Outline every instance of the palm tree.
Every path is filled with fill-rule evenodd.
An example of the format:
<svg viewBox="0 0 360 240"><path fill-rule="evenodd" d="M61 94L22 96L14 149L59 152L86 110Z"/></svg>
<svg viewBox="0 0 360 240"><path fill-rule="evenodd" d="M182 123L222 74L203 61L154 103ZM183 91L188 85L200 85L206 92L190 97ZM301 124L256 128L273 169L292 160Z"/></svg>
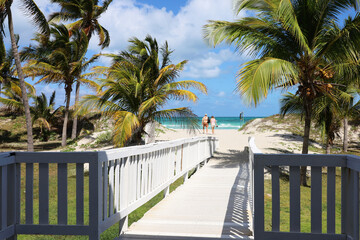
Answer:
<svg viewBox="0 0 360 240"><path fill-rule="evenodd" d="M235 0L236 13L249 10L255 13L250 17L246 17L234 22L218 21L211 21L205 27L205 36L213 46L224 41L229 44L234 44L241 53L247 52L258 58L244 64L239 72L237 89L246 100L256 106L273 89L277 87L287 88L294 85L298 86L297 94L303 99L305 121L302 153L307 155L312 114L312 106L315 99L325 94L331 94L332 85L328 85L338 73L357 71L358 60L354 53L360 36L360 15L347 18L344 24L339 22L341 14L351 8L358 10L359 0L336 1L318 0L291 1L277 0L272 1L260 0ZM306 185L306 167L301 167L302 185Z"/></svg>
<svg viewBox="0 0 360 240"><path fill-rule="evenodd" d="M0 103L3 104L7 112L12 114L13 115L19 115L24 114L25 109L24 111L23 97L21 89L19 86L19 80L15 78L14 78L9 82L5 82L7 83L3 84L2 89L0 89L0 94L2 95L0 98ZM27 97L29 98L35 95L36 92L34 87L30 84L26 82L25 83L26 87L28 96Z"/></svg>
<svg viewBox="0 0 360 240"><path fill-rule="evenodd" d="M40 133L42 137L43 141L48 141L51 127L50 123L53 120L56 113L59 108L55 110L54 111L55 99L55 94L56 92L54 91L51 96L49 100L49 102L45 94L43 92L40 96L36 96L34 100L34 106L31 106L30 109L32 116L32 124L38 123L37 124L39 125L40 129Z"/></svg>
<svg viewBox="0 0 360 240"><path fill-rule="evenodd" d="M81 103L80 111L84 111L98 109L102 114L113 118L115 123L114 136L114 144L117 146L123 146L127 144L138 144L142 143L142 136L146 133L144 129L147 124L161 118L166 118L181 117L182 120L194 120L194 115L190 109L186 107L175 108L171 109L164 109L165 104L171 99L197 101L197 96L187 88L194 87L206 94L206 86L199 82L190 80L180 81L175 81L187 61L183 61L177 64L170 64L170 58L171 52L168 47L167 43L161 48L159 48L156 40L148 36L145 41L141 41L135 38L129 41L131 44L128 51L121 52L119 55L107 55L113 58L113 63L111 67L98 67L94 69L101 73L105 73L107 78L103 80L100 91L98 95L87 95ZM159 58L161 53L162 59Z"/></svg>
<svg viewBox="0 0 360 240"><path fill-rule="evenodd" d="M96 0L78 0L74 1L64 0L52 0L53 3L59 4L61 8L59 12L56 12L51 15L49 19L50 21L55 20L63 20L65 21L74 20L75 22L69 24L68 27L71 34L74 31L79 31L83 30L87 36L89 42L91 38L95 32L99 37L99 45L103 48L109 46L110 42L110 37L108 32L103 26L99 24L98 20L102 14L106 11L112 0L105 0L101 6L98 5L99 2ZM73 139L76 138L77 126L77 116L73 116L73 125L71 138ZM79 80L76 85L75 98L75 108L79 100L80 88L81 81Z"/></svg>
<svg viewBox="0 0 360 240"><path fill-rule="evenodd" d="M112 0L104 0L101 7L98 0L51 0L51 2L59 4L61 8L59 12L56 12L50 15L49 21L57 20L72 21L70 20L76 21L69 24L68 27L70 32L81 30L83 29L89 40L95 32L99 37L99 45L103 48L109 46L110 42L110 37L108 32L98 21L101 15L106 11Z"/></svg>
<svg viewBox="0 0 360 240"><path fill-rule="evenodd" d="M16 41L13 24L11 7L14 0L4 0L0 2L0 30L3 36L4 34L4 24L6 17L8 20L8 25L11 42L12 50L14 55L18 77L23 99L22 99L24 107L26 120L27 134L28 151L34 151L33 142L33 137L30 111L28 99L26 92L26 86L23 73L22 71L20 58ZM32 16L34 22L38 27L40 31L44 36L48 36L50 31L45 17L36 4L33 0L22 0L22 5L28 15Z"/></svg>
<svg viewBox="0 0 360 240"><path fill-rule="evenodd" d="M35 39L39 45L35 47L31 46L24 49L23 55L25 59L30 59L26 66L26 75L33 77L39 76L43 77L36 83L53 83L64 84L66 100L65 112L62 136L62 146L66 146L67 132L67 126L69 115L70 101L73 83L74 83L81 70L81 64L83 61L87 49L88 43L86 36L83 31L79 32L74 32L71 37L68 30L63 24L59 25L53 24L51 30L51 38L45 44L41 35L37 35Z"/></svg>
<svg viewBox="0 0 360 240"><path fill-rule="evenodd" d="M337 136L340 129L341 115L341 109L338 104L339 100L324 95L324 96L316 98L314 101L312 112L314 112L312 116L317 125L320 129L322 139L325 144L326 154L330 154L331 147L333 144L336 136ZM287 93L281 100L281 107L280 111L282 116L283 116L289 113L296 113L302 116L304 115L303 100L300 96L291 93Z"/></svg>
<svg viewBox="0 0 360 240"><path fill-rule="evenodd" d="M74 111L77 108L80 97L80 87L81 85L85 85L93 89L98 90L99 86L95 81L91 80L93 73L84 73L90 65L94 63L101 56L99 55L94 55L88 60L84 59L83 57L83 62L79 62L79 66L78 66L80 70L78 72L79 76L76 76L75 100L74 105ZM74 115L73 118L73 123L72 130L71 139L75 139L77 136L77 130L78 116Z"/></svg>

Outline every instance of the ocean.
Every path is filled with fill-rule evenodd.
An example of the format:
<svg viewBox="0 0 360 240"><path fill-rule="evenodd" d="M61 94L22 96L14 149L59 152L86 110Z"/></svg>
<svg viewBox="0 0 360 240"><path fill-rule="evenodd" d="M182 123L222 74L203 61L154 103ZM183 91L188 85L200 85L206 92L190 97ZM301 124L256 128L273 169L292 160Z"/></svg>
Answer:
<svg viewBox="0 0 360 240"><path fill-rule="evenodd" d="M248 121L253 119L260 118L262 117L244 117L241 121L239 117L214 117L216 118L218 127L215 129L238 129L244 124ZM186 128L179 121L173 120L163 119L159 121L161 124L170 129L182 129ZM201 128L202 128L201 121L202 117L198 117L198 123Z"/></svg>

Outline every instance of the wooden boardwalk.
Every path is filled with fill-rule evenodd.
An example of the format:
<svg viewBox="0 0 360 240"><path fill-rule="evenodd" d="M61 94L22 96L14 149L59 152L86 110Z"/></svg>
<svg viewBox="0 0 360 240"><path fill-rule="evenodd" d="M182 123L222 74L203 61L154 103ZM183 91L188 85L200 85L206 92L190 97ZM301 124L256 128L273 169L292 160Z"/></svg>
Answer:
<svg viewBox="0 0 360 240"><path fill-rule="evenodd" d="M249 228L249 215L248 196L249 172L247 162L248 155L241 150L229 149L220 149L210 161L188 180L185 184L181 186L149 211L144 217L130 227L120 239L212 239L252 239L252 233Z"/></svg>

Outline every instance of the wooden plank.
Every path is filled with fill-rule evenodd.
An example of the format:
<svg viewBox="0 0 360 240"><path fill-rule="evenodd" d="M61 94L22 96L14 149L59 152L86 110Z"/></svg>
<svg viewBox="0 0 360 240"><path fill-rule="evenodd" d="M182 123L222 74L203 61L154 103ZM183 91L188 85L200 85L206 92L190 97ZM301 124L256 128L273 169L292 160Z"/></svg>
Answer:
<svg viewBox="0 0 360 240"><path fill-rule="evenodd" d="M103 189L102 191L103 183L103 177L102 175L103 171L103 167L101 163L98 158L103 158L105 154L100 152L99 153L98 157L94 159L94 158L90 160L89 169L89 227L87 233L89 235L89 239L99 239L101 234L99 230L100 226L100 222L102 222L103 218L103 210L101 206L103 206Z"/></svg>
<svg viewBox="0 0 360 240"><path fill-rule="evenodd" d="M16 164L10 164L12 165L8 165L8 180L7 178L8 186L7 184L8 192L8 196L7 203L8 201L7 214L7 220L8 226L15 225L16 223L16 208L17 202L16 204L17 191L16 166Z"/></svg>
<svg viewBox="0 0 360 240"><path fill-rule="evenodd" d="M103 164L103 169L102 167L103 173L102 172L103 177L102 181L103 185L102 188L103 192L102 197L103 195L103 215L102 219L106 219L108 217L107 212L108 214L108 161L105 161Z"/></svg>
<svg viewBox="0 0 360 240"><path fill-rule="evenodd" d="M39 208L39 223L42 224L49 224L49 164L41 163L39 165L39 206L42 206L40 207Z"/></svg>
<svg viewBox="0 0 360 240"><path fill-rule="evenodd" d="M25 189L26 187L25 200L25 222L28 224L33 224L33 163L27 163L26 166L26 184Z"/></svg>
<svg viewBox="0 0 360 240"><path fill-rule="evenodd" d="M280 176L279 171L279 166L271 166L271 170L272 196L272 231L279 231L280 227L280 189L279 180Z"/></svg>
<svg viewBox="0 0 360 240"><path fill-rule="evenodd" d="M328 167L327 170L327 233L331 233L334 234L335 232L335 204L336 178L336 168L334 167Z"/></svg>
<svg viewBox="0 0 360 240"><path fill-rule="evenodd" d="M16 152L15 154L17 163L49 163L49 160L51 160L51 163L88 163L89 159L93 159L97 156L97 152Z"/></svg>
<svg viewBox="0 0 360 240"><path fill-rule="evenodd" d="M84 164L82 163L77 163L76 166L76 224L79 225L84 225Z"/></svg>
<svg viewBox="0 0 360 240"><path fill-rule="evenodd" d="M21 225L17 225L16 230L18 234L33 234L54 235L88 235L91 230L93 230L91 227L87 226L83 226L69 225L65 226L55 225L33 225L19 224Z"/></svg>
<svg viewBox="0 0 360 240"><path fill-rule="evenodd" d="M8 181L7 171L8 167L6 166L2 166L1 168L0 166L0 171L1 177L0 175L1 186L0 184L1 190L0 188L1 195L0 202L1 200L0 212L1 210L0 221L0 228L1 230L6 229L7 225L7 209L8 201L7 203L8 198L7 193L8 193L7 189L8 183L7 179Z"/></svg>
<svg viewBox="0 0 360 240"><path fill-rule="evenodd" d="M303 233L283 232L265 232L264 234L264 238L262 239L271 240L299 240L327 240L346 240L348 239L346 235L344 233L343 235L337 234L329 234L309 233Z"/></svg>
<svg viewBox="0 0 360 240"><path fill-rule="evenodd" d="M107 216L111 216L114 212L114 161L110 161L109 163L110 167L109 172L109 215Z"/></svg>
<svg viewBox="0 0 360 240"><path fill-rule="evenodd" d="M353 220L353 229L352 236L354 240L359 240L359 172L353 170L352 179L353 183L353 187L352 191L353 195L353 204L352 208L353 216L352 222Z"/></svg>
<svg viewBox="0 0 360 240"><path fill-rule="evenodd" d="M282 166L309 166L322 167L326 166L335 167L346 167L347 165L346 161L347 157L346 155L329 155L315 154L317 155L309 154L253 154L256 155L263 155L260 159L264 165L268 165L273 166L273 165Z"/></svg>
<svg viewBox="0 0 360 240"><path fill-rule="evenodd" d="M359 156L351 155L347 155L347 167L358 172L360 172L360 158Z"/></svg>
<svg viewBox="0 0 360 240"><path fill-rule="evenodd" d="M347 203L348 203L348 198L350 193L349 188L349 173L350 169L348 169L344 167L344 168L341 169L341 233L347 233L348 226L350 225L349 220L349 211L348 209L349 207Z"/></svg>
<svg viewBox="0 0 360 240"><path fill-rule="evenodd" d="M0 230L0 239L5 239L9 240L16 239L15 232L15 225L10 225L12 226L9 226L5 229Z"/></svg>
<svg viewBox="0 0 360 240"><path fill-rule="evenodd" d="M311 232L314 233L321 233L322 231L322 168L320 167L311 167Z"/></svg>
<svg viewBox="0 0 360 240"><path fill-rule="evenodd" d="M20 223L20 218L21 210L20 212L21 206L21 164L17 163L16 166L16 207L16 223Z"/></svg>
<svg viewBox="0 0 360 240"><path fill-rule="evenodd" d="M257 161L259 157L255 156L254 173L254 203L255 209L254 230L254 237L257 239L263 239L264 227L264 165L261 164L260 161Z"/></svg>
<svg viewBox="0 0 360 240"><path fill-rule="evenodd" d="M115 162L114 170L115 172L115 182L114 186L115 190L115 196L114 207L116 213L119 209L119 196L120 180L119 175L120 177L120 161L118 158Z"/></svg>
<svg viewBox="0 0 360 240"><path fill-rule="evenodd" d="M290 169L290 231L293 232L300 232L300 167L296 166L291 166Z"/></svg>
<svg viewBox="0 0 360 240"><path fill-rule="evenodd" d="M136 159L137 175L136 192L136 200L140 199L141 195L141 161L142 155L139 155Z"/></svg>
<svg viewBox="0 0 360 240"><path fill-rule="evenodd" d="M68 186L67 175L68 175L67 170L67 163L58 163L58 224L60 224L67 225L68 211L68 196L67 188L68 190L67 184Z"/></svg>

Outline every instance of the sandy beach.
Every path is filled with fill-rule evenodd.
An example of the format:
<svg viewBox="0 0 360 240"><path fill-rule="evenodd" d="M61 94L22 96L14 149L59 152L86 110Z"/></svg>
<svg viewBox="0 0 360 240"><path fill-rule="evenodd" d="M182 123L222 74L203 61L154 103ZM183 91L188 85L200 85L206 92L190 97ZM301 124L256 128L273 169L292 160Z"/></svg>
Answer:
<svg viewBox="0 0 360 240"><path fill-rule="evenodd" d="M258 148L264 153L285 153L283 152L299 153L301 152L302 138L300 137L293 136L284 131L282 132L257 132L254 128L252 132L249 128L247 131L229 130L216 129L214 135L209 133L203 135L202 130L191 134L188 130L182 129L173 130L169 129L164 132L166 133L161 133L156 137L156 141L165 141L183 138L187 138L197 136L214 136L219 138L220 145L220 149L223 150L236 149L243 150L245 146L248 146L248 139L250 136L255 137L255 142Z"/></svg>

